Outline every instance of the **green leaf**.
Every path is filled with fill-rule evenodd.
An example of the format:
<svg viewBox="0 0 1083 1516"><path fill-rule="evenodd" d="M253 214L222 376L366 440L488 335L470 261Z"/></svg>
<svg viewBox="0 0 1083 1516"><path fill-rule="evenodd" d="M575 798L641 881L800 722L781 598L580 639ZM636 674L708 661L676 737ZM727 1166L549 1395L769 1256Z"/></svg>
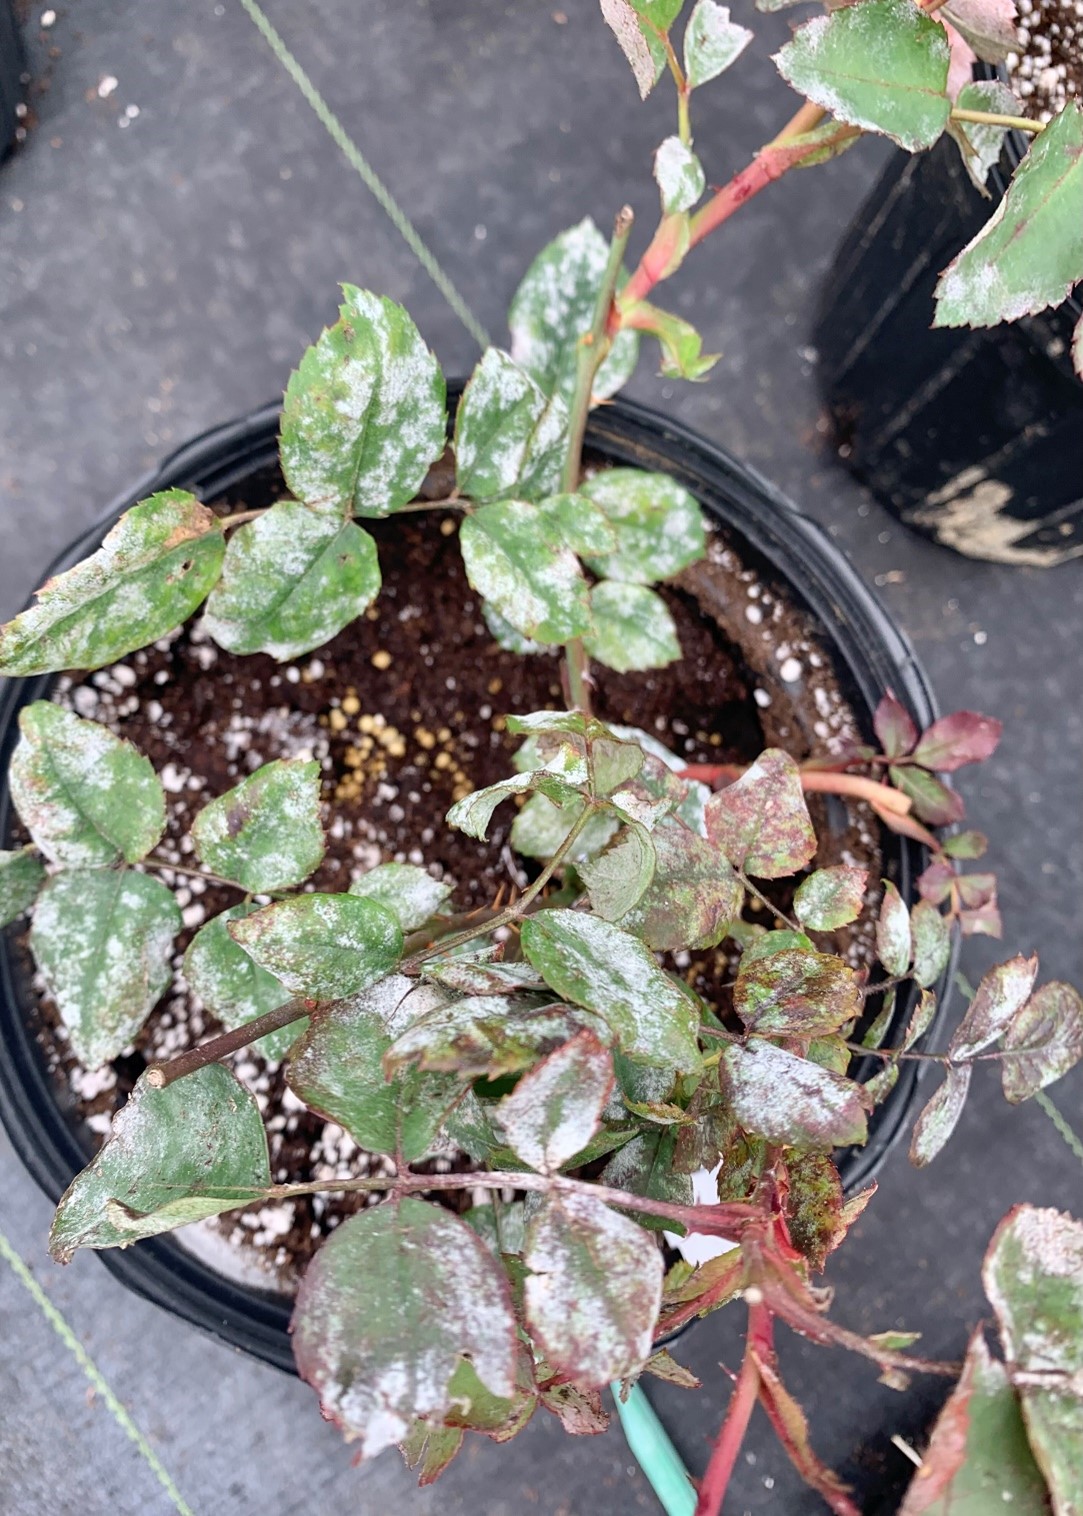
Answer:
<svg viewBox="0 0 1083 1516"><path fill-rule="evenodd" d="M466 1357L480 1382L494 1395L511 1398L516 1387L516 1326L507 1277L489 1248L465 1222L443 1209L406 1196L366 1210L344 1222L323 1245L302 1279L293 1320L293 1342L299 1373L319 1393L323 1414L359 1443L360 1457L370 1457L405 1437L416 1419L440 1423L453 1407L452 1380Z"/></svg>
<svg viewBox="0 0 1083 1516"><path fill-rule="evenodd" d="M862 3L806 22L773 59L783 77L797 90L844 122L886 135L913 152L931 146L945 129L951 108L946 92L950 50L945 29L910 0L866 0Z"/></svg>
<svg viewBox="0 0 1083 1516"><path fill-rule="evenodd" d="M280 456L283 475L293 494L311 508L339 518L353 515L385 517L413 499L431 464L443 454L446 445L445 384L438 365L406 311L391 301L344 283L340 317L305 354L288 382L281 423Z"/></svg>
<svg viewBox="0 0 1083 1516"><path fill-rule="evenodd" d="M495 1118L513 1152L526 1164L542 1173L553 1174L589 1144L599 1126L603 1110L614 1086L613 1061L609 1050L586 1028L523 1075L513 1091L498 1104Z"/></svg>
<svg viewBox="0 0 1083 1516"><path fill-rule="evenodd" d="M1004 1037L1003 1048L1008 1055L1001 1065L1004 1094L1011 1103L1019 1104L1064 1075L1083 1057L1083 1002L1074 987L1054 981L1035 992L1012 1020Z"/></svg>
<svg viewBox="0 0 1083 1516"><path fill-rule="evenodd" d="M671 1128L645 1131L626 1142L609 1161L601 1176L601 1183L642 1197L690 1206L695 1200L692 1181L688 1174L676 1170L674 1166L676 1135ZM667 1222L658 1216L635 1212L632 1216L638 1225L658 1232L666 1228ZM631 1101L626 1094L623 1102L631 1109L648 1107L646 1102ZM683 1231L679 1224L668 1222L669 1228Z"/></svg>
<svg viewBox="0 0 1083 1516"><path fill-rule="evenodd" d="M584 644L591 658L618 672L638 671L662 667L678 660L682 654L674 622L668 607L658 594L642 585L604 580L594 586L590 593L590 613L593 629L584 639Z"/></svg>
<svg viewBox="0 0 1083 1516"><path fill-rule="evenodd" d="M350 886L350 894L376 900L396 918L405 933L420 928L442 911L452 893L452 886L445 882L434 879L427 869L416 865L391 862L379 865L353 880Z"/></svg>
<svg viewBox="0 0 1083 1516"><path fill-rule="evenodd" d="M578 800L575 787L585 785L588 778L586 764L569 750L568 764L563 774L545 770L537 770L516 774L456 801L445 816L449 824L480 840L485 839L491 818L497 806L512 795L537 790L552 799L562 802Z"/></svg>
<svg viewBox="0 0 1083 1516"><path fill-rule="evenodd" d="M212 592L205 611L204 626L220 647L237 654L265 652L283 662L322 646L363 613L379 592L381 581L376 546L371 536L352 522L340 522L295 501L281 501L233 532L227 548L221 579Z"/></svg>
<svg viewBox="0 0 1083 1516"><path fill-rule="evenodd" d="M1083 106L1070 101L1031 144L992 217L942 274L936 288L934 326L990 326L1061 304L1083 276L1083 240L1078 236L1080 203L1083 198Z"/></svg>
<svg viewBox="0 0 1083 1516"><path fill-rule="evenodd" d="M658 340L661 350L661 374L697 382L718 363L719 354L702 354L702 336L689 322L646 301L638 301L623 310L623 319L627 326L654 336Z"/></svg>
<svg viewBox="0 0 1083 1516"><path fill-rule="evenodd" d="M684 60L687 83L694 88L715 78L730 66L753 38L753 32L731 21L729 9L711 0L699 0L689 19L684 38Z"/></svg>
<svg viewBox="0 0 1083 1516"><path fill-rule="evenodd" d="M661 1301L663 1264L661 1252L636 1224L605 1206L592 1195L578 1192L550 1196L529 1224L523 1260L529 1272L525 1284L525 1311L530 1330L552 1368L564 1374L582 1388L596 1388L640 1370L651 1353L653 1333Z"/></svg>
<svg viewBox="0 0 1083 1516"><path fill-rule="evenodd" d="M924 1452L920 1473L914 1477L898 1516L985 1516L994 1511L1009 1510L1016 1516L1048 1516L1049 1507L1045 1484L1028 1442L1019 1402L1005 1367L990 1354L982 1328L977 1329L970 1340L961 1378L938 1417L928 1449Z"/></svg>
<svg viewBox="0 0 1083 1516"><path fill-rule="evenodd" d="M910 1149L911 1162L918 1167L927 1166L939 1153L951 1136L962 1113L968 1091L973 1068L972 1063L947 1066L944 1081L920 1113L913 1130Z"/></svg>
<svg viewBox="0 0 1083 1516"><path fill-rule="evenodd" d="M40 860L22 848L11 851L0 851L0 927L6 926L30 910L46 877L46 872Z"/></svg>
<svg viewBox="0 0 1083 1516"><path fill-rule="evenodd" d="M280 979L294 994L317 1000L333 1000L361 992L392 971L402 954L402 931L395 916L375 901L351 895L314 893L297 896L268 905L250 916L229 923L229 934L258 964Z"/></svg>
<svg viewBox="0 0 1083 1516"><path fill-rule="evenodd" d="M738 1122L746 1130L771 1142L806 1149L827 1151L834 1147L865 1143L866 1134L866 1098L859 1085L756 1036L744 1043L725 1046L720 1065L722 1083Z"/></svg>
<svg viewBox="0 0 1083 1516"><path fill-rule="evenodd" d="M418 1474L419 1487L426 1487L436 1481L457 1455L464 1441L463 1429L440 1425L434 1426L426 1421L416 1421L399 1445L407 1467Z"/></svg>
<svg viewBox="0 0 1083 1516"><path fill-rule="evenodd" d="M590 1012L554 1003L552 994L516 994L509 991L503 994L481 993L432 1008L405 1027L396 1037L384 1062L388 1069L411 1063L430 1071L456 1071L472 1076L500 1077L532 1066L539 1058L572 1039L585 1025L604 1041L611 1036L604 1021Z"/></svg>
<svg viewBox="0 0 1083 1516"><path fill-rule="evenodd" d="M834 1164L826 1154L811 1152L788 1157L786 1164L788 1183L785 1213L791 1240L815 1270L822 1270L828 1256L841 1242L848 1228L843 1213L844 1198L842 1184Z"/></svg>
<svg viewBox="0 0 1083 1516"><path fill-rule="evenodd" d="M566 403L570 401L574 387L578 341L590 328L608 257L608 244L592 220L587 218L555 239L536 256L514 296L508 317L512 338L511 355L535 380L547 394L557 393ZM633 331L619 333L595 379L593 392L596 399L606 398L622 387L631 375L638 355L638 339Z"/></svg>
<svg viewBox="0 0 1083 1516"><path fill-rule="evenodd" d="M1025 958L1018 955L1007 962L994 968L983 976L962 1022L954 1033L948 1048L949 1055L960 1062L981 1052L1005 1032L1030 997L1038 967L1038 957Z"/></svg>
<svg viewBox="0 0 1083 1516"><path fill-rule="evenodd" d="M259 767L252 775L202 808L192 824L192 835L199 858L213 872L240 885L248 893L270 893L299 885L319 866L326 848L320 816L320 767L317 761L277 760Z"/></svg>
<svg viewBox="0 0 1083 1516"><path fill-rule="evenodd" d="M813 1037L833 1033L860 1016L863 1000L855 973L839 958L798 948L780 951L758 959L743 954L734 988L734 1007L747 1029L764 1035L791 1035Z"/></svg>
<svg viewBox="0 0 1083 1516"><path fill-rule="evenodd" d="M516 816L511 827L510 839L512 847L525 857L544 859L551 858L581 814L585 802L578 795L572 795L560 806L540 794L533 794ZM609 811L599 811L588 822L573 844L567 856L570 863L577 863L603 848L618 830L618 819Z"/></svg>
<svg viewBox="0 0 1083 1516"><path fill-rule="evenodd" d="M947 966L951 951L951 934L949 922L932 903L921 899L912 909L910 920L913 949L913 978L925 989L936 983Z"/></svg>
<svg viewBox="0 0 1083 1516"><path fill-rule="evenodd" d="M257 906L242 904L230 908L208 922L193 938L184 954L183 970L189 988L229 1031L278 1008L290 998L289 992L281 982L256 963L230 936L227 923L250 916ZM271 1060L279 1060L308 1024L304 1017L258 1040L255 1047Z"/></svg>
<svg viewBox="0 0 1083 1516"><path fill-rule="evenodd" d="M552 988L565 999L596 1012L612 1028L623 1051L637 1062L692 1073L701 1066L695 1031L698 1023L695 1006L658 966L643 942L600 918L565 909L546 909L522 920L521 937L524 954Z"/></svg>
<svg viewBox="0 0 1083 1516"><path fill-rule="evenodd" d="M738 780L710 798L706 807L707 835L737 869L761 878L772 879L793 874L809 863L816 850L816 839L801 786L800 773L792 757L778 749L766 749Z"/></svg>
<svg viewBox="0 0 1083 1516"><path fill-rule="evenodd" d="M817 870L801 883L794 895L794 913L802 924L812 931L833 931L856 920L863 909L868 876L867 869L849 865L838 865Z"/></svg>
<svg viewBox="0 0 1083 1516"><path fill-rule="evenodd" d="M972 181L984 196L990 197L986 185L990 171L999 162L1008 129L1002 126L951 119L947 131L958 144L964 165ZM981 80L964 85L955 99L956 108L993 114L1022 115L1022 106L1008 86L998 80Z"/></svg>
<svg viewBox="0 0 1083 1516"><path fill-rule="evenodd" d="M702 164L690 147L675 135L665 139L656 151L654 162L654 176L659 188L664 215L676 214L690 210L704 194L706 182Z"/></svg>
<svg viewBox="0 0 1083 1516"><path fill-rule="evenodd" d="M601 854L580 864L578 871L590 894L591 904L596 914L608 921L619 921L638 903L652 880L655 869L655 849L650 835L645 828L634 822L624 827L612 844Z"/></svg>
<svg viewBox="0 0 1083 1516"><path fill-rule="evenodd" d="M640 0L638 5L631 0L600 0L602 16L613 32L633 71L641 98L647 97L664 68L664 54L657 39L646 35L640 24L637 12L643 8L645 0Z"/></svg>
<svg viewBox="0 0 1083 1516"><path fill-rule="evenodd" d="M523 1201L503 1202L498 1199L494 1204L490 1196L486 1201L475 1205L463 1213L463 1217L489 1244L495 1251L515 1255L521 1254L524 1246L526 1225L525 1207Z"/></svg>
<svg viewBox="0 0 1083 1516"><path fill-rule="evenodd" d="M877 956L889 975L895 977L905 975L912 961L911 917L894 884L884 880L884 892L876 928Z"/></svg>
<svg viewBox="0 0 1083 1516"><path fill-rule="evenodd" d="M266 1136L256 1099L222 1064L210 1064L160 1090L151 1086L142 1075L123 1108L114 1116L110 1136L92 1163L76 1177L60 1201L50 1234L49 1251L58 1262L68 1263L79 1246L100 1249L122 1246L256 1201L272 1184Z"/></svg>
<svg viewBox="0 0 1083 1516"><path fill-rule="evenodd" d="M703 557L706 550L706 533L701 509L691 494L669 476L631 468L606 469L583 483L580 490L601 508L617 535L617 552L590 558L590 566L599 578L648 585L673 576L685 567Z"/></svg>
<svg viewBox="0 0 1083 1516"><path fill-rule="evenodd" d="M532 501L559 489L568 421L567 408L559 396L548 397L536 382L505 352L492 347L484 353L464 391L456 414L455 435L456 484L463 494L480 501L509 496Z"/></svg>
<svg viewBox="0 0 1083 1516"><path fill-rule="evenodd" d="M685 947L695 950L711 947L720 942L730 921L739 915L745 893L724 856L685 824L672 816L663 818L652 835L656 862L653 879L636 907L620 921L624 928L641 937L654 951L676 951Z"/></svg>
<svg viewBox="0 0 1083 1516"><path fill-rule="evenodd" d="M110 663L172 631L196 610L219 577L226 544L217 517L185 490L169 490L156 494L124 513L92 556L44 584L35 604L0 630L0 675L23 676L69 669L94 669Z"/></svg>
<svg viewBox="0 0 1083 1516"><path fill-rule="evenodd" d="M312 1017L306 1034L294 1044L287 1065L287 1085L309 1108L344 1127L364 1151L392 1155L401 1150L404 1161L413 1162L428 1154L444 1119L464 1090L464 1080L423 1074L411 1069L386 1077L385 1057L392 1048L394 1033L411 1014L405 1002L414 990L419 1008L433 1006L432 991L415 991L415 981L395 974L361 994L326 1007Z"/></svg>
<svg viewBox="0 0 1083 1516"><path fill-rule="evenodd" d="M24 708L19 717L21 738L12 755L9 772L12 803L37 846L50 861L70 867L106 867L121 861L136 863L157 844L165 828L165 795L151 764L131 743L120 739L100 724L85 720L43 699Z"/></svg>
<svg viewBox="0 0 1083 1516"><path fill-rule="evenodd" d="M489 602L482 601L481 609L484 620L497 645L503 649L521 656L525 656L543 653L551 653L552 649L525 636L514 628Z"/></svg>
<svg viewBox="0 0 1083 1516"><path fill-rule="evenodd" d="M587 585L576 555L555 538L546 518L537 507L522 501L504 501L485 505L464 519L459 536L468 581L516 630L541 643L561 643L580 636L591 628Z"/></svg>
<svg viewBox="0 0 1083 1516"><path fill-rule="evenodd" d="M559 493L540 501L539 509L552 539L580 555L603 554L615 550L617 543L616 535L603 511L585 495L576 493Z"/></svg>
<svg viewBox="0 0 1083 1516"><path fill-rule="evenodd" d="M1083 1442L1083 1223L1052 1209L1019 1206L1009 1213L995 1234L982 1271L986 1293L996 1312L1010 1372L1021 1399L1030 1445L1049 1487L1053 1510L1071 1516L1083 1508L1083 1474L1078 1453Z"/></svg>
<svg viewBox="0 0 1083 1516"><path fill-rule="evenodd" d="M923 821L935 825L949 825L962 819L965 809L961 797L933 774L919 767L892 765L889 769L889 776L892 782L901 792L912 800L914 814Z"/></svg>
<svg viewBox="0 0 1083 1516"><path fill-rule="evenodd" d="M156 879L136 871L70 870L53 876L41 891L34 910L30 940L32 953L68 1030L72 1051L87 1068L95 1069L122 1053L139 1031L151 1009L170 983L173 940L184 924L171 892Z"/></svg>

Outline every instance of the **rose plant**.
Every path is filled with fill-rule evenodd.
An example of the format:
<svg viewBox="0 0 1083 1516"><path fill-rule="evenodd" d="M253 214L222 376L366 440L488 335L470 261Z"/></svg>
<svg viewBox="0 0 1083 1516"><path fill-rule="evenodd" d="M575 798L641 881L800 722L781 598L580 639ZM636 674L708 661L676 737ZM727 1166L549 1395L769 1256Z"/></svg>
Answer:
<svg viewBox="0 0 1083 1516"><path fill-rule="evenodd" d="M407 313L391 301L346 285L340 317L305 354L286 388L279 453L288 496L266 508L221 516L181 489L156 494L123 514L96 553L43 587L35 604L0 631L0 671L12 676L101 667L175 630L205 602L204 629L228 652L292 658L321 646L376 601L381 571L365 519L434 508L457 513L464 565L495 639L514 650L561 648L566 710L510 713L507 728L523 737L514 773L452 805L447 824L482 840L497 805L518 803L512 844L536 865L532 881L504 907L458 917L445 886L420 865L383 863L337 894L305 890L324 853L318 764L275 760L202 808L191 829L199 871L236 889L237 904L202 926L186 951L185 977L226 1030L142 1075L103 1148L61 1199L51 1238L53 1256L122 1245L232 1209L331 1188L383 1197L340 1225L307 1269L293 1321L298 1368L364 1456L398 1443L428 1481L473 1430L504 1441L544 1406L575 1433L602 1429L601 1387L649 1372L694 1384L659 1339L738 1298L749 1312L746 1356L700 1492L699 1510L717 1512L752 1408L762 1404L798 1469L838 1513L856 1508L810 1447L804 1415L778 1378L774 1323L869 1356L886 1374L951 1368L910 1356L907 1333L862 1338L833 1321L812 1279L872 1194L845 1200L832 1153L865 1140L868 1116L910 1058L939 1063L945 1077L915 1126L912 1158L928 1164L956 1125L977 1062L998 1060L1009 1101L1026 1100L1083 1056L1083 1004L1068 985L1036 986L1037 961L1016 956L984 976L943 1054L922 1051L956 929L999 935L994 876L963 869L986 849L980 832L956 829L963 803L939 776L992 754L1000 724L964 711L920 731L889 690L875 715L877 743L803 762L770 748L747 769L685 766L645 732L605 725L591 713L592 661L622 672L662 667L681 656L673 618L653 587L704 555L707 534L696 501L669 476L629 469L583 470L586 415L630 376L641 332L659 339L664 372L698 379L712 365L693 327L645 298L735 207L772 180L880 130L916 150L952 129L968 154L989 153L1006 113L951 103L949 29L909 0L868 0L801 26L777 63L808 100L788 128L697 212L706 179L690 138L693 92L730 66L751 35L712 0L696 0L679 60L670 34L681 0L602 0L644 93L667 67L677 83L678 128L655 157L663 215L635 270L622 268L633 219L622 210L609 245L589 220L556 238L533 263L511 305L511 349L484 352L454 415L455 489L438 501L417 494L448 441L444 376ZM31 843L0 858L2 920L31 911L30 944L77 1056L95 1068L128 1046L166 986L181 913L159 873L167 794L148 760L102 726L41 700L25 707L9 785ZM1063 234L1083 146L1083 116L1075 105L1043 130L991 223L944 276L937 320L994 321L1062 297L1079 252ZM258 1103L222 1060L273 1034L297 1099L394 1164L394 1176L273 1184ZM884 825L930 849L915 906L850 863L817 868L808 791L866 801ZM666 956L727 941L741 951L728 1013L697 998ZM855 969L821 939L860 918L875 899L875 958ZM728 1239L735 1246L698 1267L664 1261L659 1229ZM987 1L959 0L942 10L977 45ZM469 1156L463 1172L419 1173L415 1167L442 1141ZM715 1174L718 1200L694 1205L691 1174ZM910 1023L895 1037L897 993L914 997ZM440 1202L452 1193L475 1198L463 1213ZM1009 222L1028 251L999 245ZM744 920L750 898L775 926Z"/></svg>

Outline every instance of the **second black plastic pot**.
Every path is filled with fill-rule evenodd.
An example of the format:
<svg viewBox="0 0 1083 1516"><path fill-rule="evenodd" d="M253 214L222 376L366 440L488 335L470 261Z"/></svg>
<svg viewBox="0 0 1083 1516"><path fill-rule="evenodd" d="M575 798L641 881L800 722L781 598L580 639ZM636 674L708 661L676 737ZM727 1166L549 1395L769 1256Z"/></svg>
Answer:
<svg viewBox="0 0 1083 1516"><path fill-rule="evenodd" d="M1075 299L1029 320L988 329L932 329L934 288L940 273L989 219L1025 144L1010 133L1001 166L988 179L993 200L983 199L967 174L955 143L944 137L927 153L895 155L856 217L825 284L813 339L819 353L821 385L841 459L904 524L970 557L1047 567L1083 554L1083 386L1072 370L1069 345L1082 308Z"/></svg>
<svg viewBox="0 0 1083 1516"><path fill-rule="evenodd" d="M936 715L929 689L911 648L831 539L754 472L688 430L644 408L619 401L594 412L587 431L587 448L609 463L666 471L689 489L730 538L745 563L809 613L852 708L867 728L883 690L891 686L923 727ZM212 1269L168 1235L99 1254L107 1268L132 1291L262 1360L290 1371L294 1367L287 1331L292 1302L286 1296L240 1285ZM70 1112L63 1108L35 1036L33 1004L15 946L16 927L0 936L0 1117L18 1154L39 1186L55 1201L90 1157ZM218 428L186 446L116 499L100 524L71 546L53 570L64 569L93 551L119 513L158 489L185 487L210 502L277 458L278 406L270 406L241 421ZM918 1064L905 1062L896 1087L871 1118L868 1144L839 1155L844 1183L850 1193L867 1183L905 1127L916 1093ZM0 843L7 846L13 820L6 776L21 707L49 693L52 677L6 683L0 701ZM884 865L906 901L916 900L916 878L926 862L922 848L894 836L885 838ZM909 1020L913 998L900 993L895 1031Z"/></svg>

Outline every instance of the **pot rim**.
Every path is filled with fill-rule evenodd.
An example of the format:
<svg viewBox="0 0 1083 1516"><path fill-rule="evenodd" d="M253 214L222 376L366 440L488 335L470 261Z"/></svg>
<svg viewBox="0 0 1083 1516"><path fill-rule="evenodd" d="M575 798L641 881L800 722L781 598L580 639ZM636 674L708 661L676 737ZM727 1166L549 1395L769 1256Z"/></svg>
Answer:
<svg viewBox="0 0 1083 1516"><path fill-rule="evenodd" d="M889 617L838 544L760 474L684 425L636 402L617 400L591 413L585 444L616 464L664 470L685 485L713 518L741 538L742 555L759 558L817 621L839 672L851 683L868 720L883 689L891 687L923 728L938 714L930 688L908 639ZM210 1267L168 1234L141 1240L137 1247L102 1250L98 1255L109 1272L135 1293L271 1365L295 1373L288 1333L293 1299L281 1293L240 1284ZM21 1009L11 949L13 927L0 935L0 1078L0 1118L19 1157L39 1188L55 1202L87 1160ZM114 499L102 516L54 560L48 573L60 572L93 550L120 513L158 489L195 486L202 499L213 499L276 456L280 402L271 402L234 421L208 429L180 447ZM896 1087L872 1117L868 1144L836 1155L849 1194L866 1185L902 1136L921 1081L922 1065L904 1062ZM0 835L6 834L12 817L7 771L21 706L46 694L57 675L0 681ZM904 899L912 899L926 850L901 837L898 841L898 886ZM939 981L938 1021L943 1014L955 958ZM895 1025L909 1018L908 1003L900 996ZM449 399L456 400L464 385L448 382ZM857 1071L881 1066L870 1058Z"/></svg>

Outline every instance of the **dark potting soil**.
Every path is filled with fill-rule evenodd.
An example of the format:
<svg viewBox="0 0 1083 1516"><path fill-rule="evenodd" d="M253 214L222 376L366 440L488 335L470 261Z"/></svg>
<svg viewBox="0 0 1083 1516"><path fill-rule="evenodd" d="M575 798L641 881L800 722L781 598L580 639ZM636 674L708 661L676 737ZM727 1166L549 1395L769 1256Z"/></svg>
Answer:
<svg viewBox="0 0 1083 1516"><path fill-rule="evenodd" d="M1018 47L1005 60L1009 81L1029 116L1046 123L1071 100L1083 101L1083 0L1017 0Z"/></svg>
<svg viewBox="0 0 1083 1516"><path fill-rule="evenodd" d="M179 971L184 948L201 924L239 899L237 892L183 871L197 866L188 829L199 808L265 762L286 757L315 758L322 766L328 853L307 887L336 891L381 861L410 861L455 884L452 908L463 912L490 905L527 883L531 869L509 849L513 805L497 810L487 843L477 843L443 823L452 801L507 775L519 740L506 732L505 715L563 705L558 658L509 654L494 642L463 572L455 514L433 512L364 523L378 543L384 585L375 606L319 652L280 666L267 656L235 657L208 641L196 619L175 635L97 674L59 679L54 698L130 740L151 759L167 791L169 822L159 853L184 916L173 984L130 1051L102 1070L86 1070L73 1058L55 1008L36 980L36 1029L66 1107L98 1143L147 1062L173 1055L219 1027L189 992ZM645 729L691 763L750 762L766 745L781 745L798 758L831 751L860 734L831 662L807 617L739 556L715 529L707 558L661 590L678 626L683 659L665 670L628 676L597 668L596 711L600 718ZM366 1198L320 1195L223 1217L199 1227L199 1249L229 1270L289 1289L326 1234ZM281 1066L251 1047L234 1056L233 1070L254 1090L267 1126L275 1181L300 1182L386 1172L386 1160L360 1152L345 1131L308 1113L286 1088ZM852 862L868 866L874 900L882 868L878 827L866 807L814 795L812 810L822 844L817 864ZM726 944L712 952L676 955L668 964L724 1012L735 961ZM284 491L277 469L267 469L215 507L224 512L268 505ZM832 944L855 962L870 961L868 929L861 923ZM422 492L435 500L448 493L447 463L434 470ZM438 1170L466 1161L450 1151L431 1160Z"/></svg>

